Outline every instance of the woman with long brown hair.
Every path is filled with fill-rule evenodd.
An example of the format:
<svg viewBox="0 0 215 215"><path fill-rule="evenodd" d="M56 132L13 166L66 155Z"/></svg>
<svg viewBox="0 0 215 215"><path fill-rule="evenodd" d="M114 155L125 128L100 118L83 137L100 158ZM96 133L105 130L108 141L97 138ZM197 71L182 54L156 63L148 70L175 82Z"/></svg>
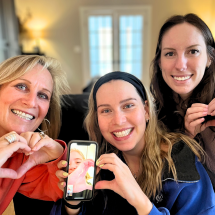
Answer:
<svg viewBox="0 0 215 215"><path fill-rule="evenodd" d="M209 175L214 187L215 187L215 133L213 128L215 121L213 117L215 113L215 44L214 39L210 30L204 21L194 14L187 14L183 16L179 15L170 17L163 25L160 30L157 45L155 57L152 63L152 76L150 88L156 102L158 113L158 119L163 122L169 131L185 133L191 137L197 139L207 154L205 167Z"/></svg>

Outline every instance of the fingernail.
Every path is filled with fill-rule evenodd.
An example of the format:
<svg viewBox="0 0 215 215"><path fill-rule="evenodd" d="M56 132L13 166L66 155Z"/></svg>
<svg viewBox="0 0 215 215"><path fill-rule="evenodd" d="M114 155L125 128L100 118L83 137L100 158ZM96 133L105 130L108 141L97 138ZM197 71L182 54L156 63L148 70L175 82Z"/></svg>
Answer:
<svg viewBox="0 0 215 215"><path fill-rule="evenodd" d="M67 161L62 161L62 165L68 164L67 163Z"/></svg>
<svg viewBox="0 0 215 215"><path fill-rule="evenodd" d="M65 186L65 182L62 182L61 185L64 186Z"/></svg>
<svg viewBox="0 0 215 215"><path fill-rule="evenodd" d="M66 172L63 173L64 176L68 176L68 173Z"/></svg>
<svg viewBox="0 0 215 215"><path fill-rule="evenodd" d="M104 164L103 164L99 166L100 168L104 166Z"/></svg>
<svg viewBox="0 0 215 215"><path fill-rule="evenodd" d="M100 161L98 159L96 162L97 167L99 165Z"/></svg>

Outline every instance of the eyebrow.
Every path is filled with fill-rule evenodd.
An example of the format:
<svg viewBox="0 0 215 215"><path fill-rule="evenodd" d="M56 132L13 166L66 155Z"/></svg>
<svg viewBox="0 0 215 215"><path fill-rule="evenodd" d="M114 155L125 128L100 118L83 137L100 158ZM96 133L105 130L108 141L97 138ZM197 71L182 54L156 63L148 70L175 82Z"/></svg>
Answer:
<svg viewBox="0 0 215 215"><path fill-rule="evenodd" d="M192 45L186 48L187 49L192 48L197 46L201 46L198 44L194 44L196 45ZM168 48L164 48L161 50L167 50L165 49L170 50L176 50L174 48L170 48L166 47Z"/></svg>
<svg viewBox="0 0 215 215"><path fill-rule="evenodd" d="M125 99L119 102L121 104L130 100L138 100L135 98L127 98L129 99ZM100 107L106 107L111 105L107 104L102 104L98 106L97 105L97 109Z"/></svg>
<svg viewBox="0 0 215 215"><path fill-rule="evenodd" d="M21 78L19 78L15 80L23 80L31 84L31 82L29 80ZM46 91L48 91L51 95L52 93L52 92L45 88L41 88Z"/></svg>

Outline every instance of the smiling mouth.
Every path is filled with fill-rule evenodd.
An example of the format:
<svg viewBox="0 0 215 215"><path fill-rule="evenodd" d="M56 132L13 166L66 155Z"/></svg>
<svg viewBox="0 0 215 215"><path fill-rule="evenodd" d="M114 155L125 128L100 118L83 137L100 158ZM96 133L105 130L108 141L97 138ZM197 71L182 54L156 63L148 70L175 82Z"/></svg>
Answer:
<svg viewBox="0 0 215 215"><path fill-rule="evenodd" d="M11 111L16 115L21 118L28 120L33 120L35 117L29 114L24 113L24 112L13 109Z"/></svg>
<svg viewBox="0 0 215 215"><path fill-rule="evenodd" d="M184 81L189 79L193 76L192 75L189 75L180 77L176 76L172 76L175 80L180 81Z"/></svg>
<svg viewBox="0 0 215 215"><path fill-rule="evenodd" d="M115 136L119 138L120 137L124 137L130 134L133 129L131 128L129 129L127 129L123 131L119 132L112 132L114 135Z"/></svg>

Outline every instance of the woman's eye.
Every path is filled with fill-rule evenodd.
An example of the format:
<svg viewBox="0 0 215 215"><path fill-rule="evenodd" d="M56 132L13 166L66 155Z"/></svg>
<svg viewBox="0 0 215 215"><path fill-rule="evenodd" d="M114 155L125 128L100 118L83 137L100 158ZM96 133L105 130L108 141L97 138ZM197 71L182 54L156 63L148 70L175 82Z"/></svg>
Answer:
<svg viewBox="0 0 215 215"><path fill-rule="evenodd" d="M39 93L38 95L41 99L45 99L48 100L49 99L47 95L42 93Z"/></svg>
<svg viewBox="0 0 215 215"><path fill-rule="evenodd" d="M129 104L124 106L125 109L130 108L134 106L133 104Z"/></svg>
<svg viewBox="0 0 215 215"><path fill-rule="evenodd" d="M170 57L174 55L174 53L173 52L169 52L164 55L166 56L170 56Z"/></svg>
<svg viewBox="0 0 215 215"><path fill-rule="evenodd" d="M102 110L102 113L109 113L111 111L108 109L104 109L106 110Z"/></svg>
<svg viewBox="0 0 215 215"><path fill-rule="evenodd" d="M190 50L191 55L192 54L196 54L199 53L199 50L195 49L194 49Z"/></svg>
<svg viewBox="0 0 215 215"><path fill-rule="evenodd" d="M23 84L20 84L16 85L17 88L24 91L25 89L26 91L27 86Z"/></svg>

